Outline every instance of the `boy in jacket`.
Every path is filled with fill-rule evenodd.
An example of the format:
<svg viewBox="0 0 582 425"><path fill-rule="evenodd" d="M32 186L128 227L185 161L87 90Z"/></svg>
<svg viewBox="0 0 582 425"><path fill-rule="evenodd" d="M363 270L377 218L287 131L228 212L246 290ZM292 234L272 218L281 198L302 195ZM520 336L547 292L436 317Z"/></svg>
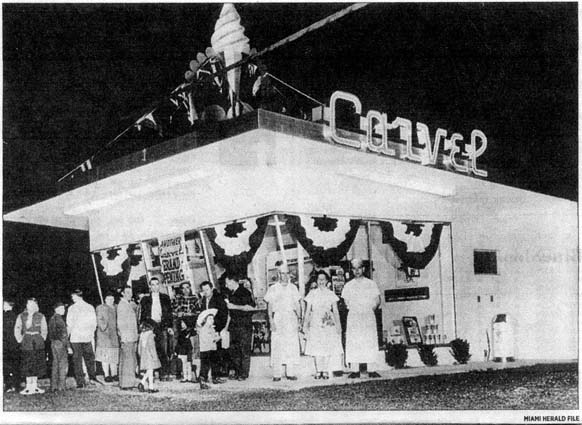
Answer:
<svg viewBox="0 0 582 425"><path fill-rule="evenodd" d="M48 337L51 343L51 349L53 358L52 363L51 385L50 390L54 392L59 391L63 391L67 388L65 382L68 371L68 353L72 351L69 341L66 324L64 319L65 307L62 302L57 302L54 307L54 314L49 321L48 328Z"/></svg>

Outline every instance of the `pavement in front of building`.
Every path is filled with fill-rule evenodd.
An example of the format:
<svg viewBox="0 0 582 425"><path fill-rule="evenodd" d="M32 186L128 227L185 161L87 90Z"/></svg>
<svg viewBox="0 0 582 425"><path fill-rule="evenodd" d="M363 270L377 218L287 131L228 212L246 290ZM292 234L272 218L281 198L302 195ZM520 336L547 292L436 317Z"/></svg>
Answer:
<svg viewBox="0 0 582 425"><path fill-rule="evenodd" d="M229 380L223 384L211 385L209 390L200 390L199 385L194 383L182 383L178 380L160 382L156 380L155 385L159 392L154 394L143 394L148 396L163 397L175 397L192 398L192 393L196 393L197 400L212 399L216 398L217 394L226 392L233 393L266 390L295 391L307 388L334 385L350 385L368 381L386 380L411 377L462 373L477 371L495 370L530 366L540 363L557 362L555 361L531 360L519 360L512 362L501 363L489 362L473 362L463 365L445 365L430 367L412 367L401 369L379 370L380 378L370 378L365 374L361 374L361 378L353 379L348 378L348 373L344 373L341 377L330 376L329 380L314 379L312 375L299 376L295 382L284 378L278 382L274 382L270 376L255 376L243 381ZM129 392L121 391L116 384L105 384L88 387L103 391L122 394L140 394L136 389ZM69 378L66 386L74 388L74 379ZM42 385L48 387L48 380L43 380Z"/></svg>

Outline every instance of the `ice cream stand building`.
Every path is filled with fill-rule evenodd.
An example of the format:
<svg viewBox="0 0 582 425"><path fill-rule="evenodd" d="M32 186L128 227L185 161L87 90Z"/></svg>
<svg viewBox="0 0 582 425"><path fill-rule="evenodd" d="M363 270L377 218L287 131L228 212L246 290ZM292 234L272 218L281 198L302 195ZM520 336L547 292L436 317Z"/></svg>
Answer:
<svg viewBox="0 0 582 425"><path fill-rule="evenodd" d="M525 359L577 359L578 287L577 206L574 202L490 182L480 160L486 155L487 137L480 129L468 134L453 133L400 117L390 121L383 111L364 111L357 95L340 91L333 93L328 104L300 118L251 106L243 100L243 80L252 76L249 93L258 94L266 78L249 59L253 54L242 31L221 33L226 25L241 26L233 7L224 7L213 40L213 49L199 55L186 74L186 82L176 89L170 102L184 108L191 127L185 134L106 162L87 164L61 181L62 194L3 216L5 220L89 231L96 276L101 290L130 284L144 287L152 275L162 276L167 292L173 295L180 282L190 281L195 289L205 279L217 285L224 270L248 276L260 311L266 307L262 299L275 276L275 263L286 262L301 293L306 294L313 270L324 268L332 275L332 289L340 294L344 283L351 278L349 259L360 258L366 261L368 275L377 283L382 300L378 317L379 341L407 344L411 349L419 342L444 347L456 337L469 341L473 361L493 359L494 319L501 317L510 324L510 357ZM204 85L226 87L224 104L198 104L196 89ZM159 109L141 117L133 130L160 125ZM352 121L347 126L337 111L351 109ZM378 352L378 362L385 366L383 354ZM257 346L255 353L269 348ZM441 362L453 361L442 355Z"/></svg>

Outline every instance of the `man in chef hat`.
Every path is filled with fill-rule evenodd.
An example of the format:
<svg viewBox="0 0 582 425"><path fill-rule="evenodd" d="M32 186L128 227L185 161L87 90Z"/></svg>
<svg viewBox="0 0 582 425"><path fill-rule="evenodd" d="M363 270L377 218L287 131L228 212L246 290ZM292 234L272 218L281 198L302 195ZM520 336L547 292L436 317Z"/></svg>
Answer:
<svg viewBox="0 0 582 425"><path fill-rule="evenodd" d="M348 309L346 332L346 348L345 352L346 362L350 363L353 372L348 375L349 378L360 378L360 368L368 371L368 376L372 378L380 377L379 373L367 370L368 364L376 362L377 355L379 351L376 320L374 312L381 303L380 293L375 282L363 276L364 267L362 259L352 259L351 264L354 275L353 279L347 282L342 292L342 296Z"/></svg>
<svg viewBox="0 0 582 425"><path fill-rule="evenodd" d="M295 285L290 284L289 271L285 264L278 264L278 281L269 287L264 299L268 304L268 312L271 329L271 365L273 369L273 381L281 381L285 365L285 377L289 380L294 380L298 378L292 373L294 366L300 362L299 331L299 326L301 314L300 295Z"/></svg>

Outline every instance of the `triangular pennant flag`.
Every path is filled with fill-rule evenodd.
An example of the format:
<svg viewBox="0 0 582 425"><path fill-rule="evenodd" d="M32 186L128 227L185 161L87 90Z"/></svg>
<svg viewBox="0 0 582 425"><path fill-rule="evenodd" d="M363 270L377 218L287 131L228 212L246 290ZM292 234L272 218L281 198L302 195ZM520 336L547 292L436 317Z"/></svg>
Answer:
<svg viewBox="0 0 582 425"><path fill-rule="evenodd" d="M135 124L139 131L141 131L142 127L143 126L148 127L153 129L157 129L157 124L155 120L153 115L153 111L143 116L138 120L137 120Z"/></svg>
<svg viewBox="0 0 582 425"><path fill-rule="evenodd" d="M84 161L80 166L82 172L85 172L92 169L92 166L91 159L87 159L89 160Z"/></svg>

